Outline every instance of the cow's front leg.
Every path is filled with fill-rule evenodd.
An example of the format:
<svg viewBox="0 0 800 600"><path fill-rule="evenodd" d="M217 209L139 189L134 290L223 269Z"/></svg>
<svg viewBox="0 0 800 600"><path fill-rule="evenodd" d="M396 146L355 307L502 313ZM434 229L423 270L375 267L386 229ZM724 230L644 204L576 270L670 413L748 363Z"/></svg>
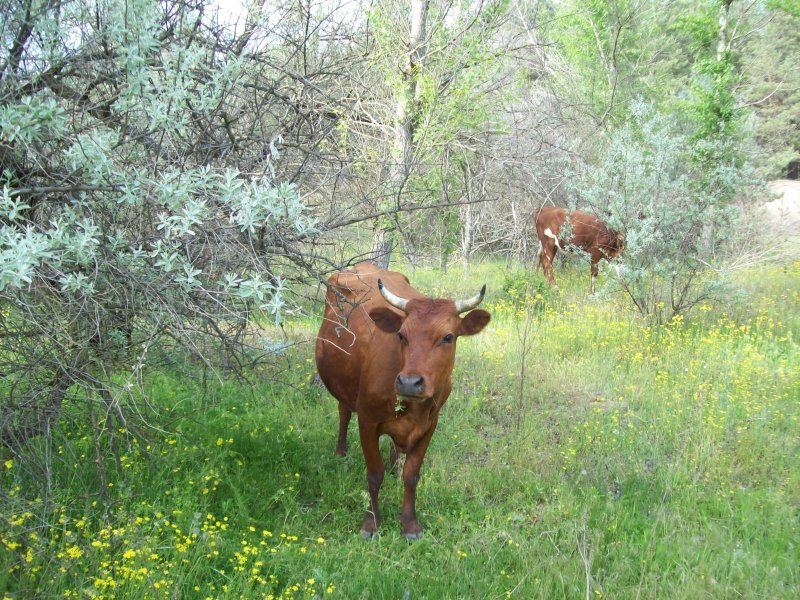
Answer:
<svg viewBox="0 0 800 600"><path fill-rule="evenodd" d="M359 431L361 444L366 464L367 479L370 502L370 508L366 511L361 531L362 536L369 539L377 536L377 531L380 524L380 513L378 501L379 492L384 476L385 468L380 454L378 441L379 437L376 425L359 422Z"/></svg>
<svg viewBox="0 0 800 600"><path fill-rule="evenodd" d="M417 518L415 506L417 486L420 478L420 469L437 423L437 417L428 431L407 455L403 470L404 494L401 515L402 532L405 538L411 541L419 539L422 535L422 529Z"/></svg>

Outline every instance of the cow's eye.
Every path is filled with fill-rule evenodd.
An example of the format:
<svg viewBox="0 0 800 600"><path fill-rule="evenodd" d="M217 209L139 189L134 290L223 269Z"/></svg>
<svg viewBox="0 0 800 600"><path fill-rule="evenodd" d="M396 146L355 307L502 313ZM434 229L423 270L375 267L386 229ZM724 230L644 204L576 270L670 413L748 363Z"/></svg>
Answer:
<svg viewBox="0 0 800 600"><path fill-rule="evenodd" d="M403 343L403 344L407 343L407 339L401 332L397 332L397 335L401 343Z"/></svg>
<svg viewBox="0 0 800 600"><path fill-rule="evenodd" d="M454 339L454 335L452 333L445 335L442 339L442 343L444 344L448 344L452 343Z"/></svg>

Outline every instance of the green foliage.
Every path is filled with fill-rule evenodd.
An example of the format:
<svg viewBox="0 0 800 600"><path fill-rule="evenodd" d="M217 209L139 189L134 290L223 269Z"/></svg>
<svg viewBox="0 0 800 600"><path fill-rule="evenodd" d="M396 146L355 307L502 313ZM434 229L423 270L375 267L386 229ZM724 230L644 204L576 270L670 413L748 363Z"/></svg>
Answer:
<svg viewBox="0 0 800 600"><path fill-rule="evenodd" d="M756 31L752 39L748 39L741 56L742 71L744 76L741 88L742 99L752 106L752 117L748 123L749 130L760 151L756 157L760 175L770 178L785 177L786 167L792 160L800 160L800 127L797 116L797 107L800 103L800 73L796 67L800 59L800 9L793 16L777 11L767 23Z"/></svg>
<svg viewBox="0 0 800 600"><path fill-rule="evenodd" d="M790 15L795 17L800 18L800 1L796 0L766 0L766 6L772 10L781 10Z"/></svg>
<svg viewBox="0 0 800 600"><path fill-rule="evenodd" d="M53 137L58 138L63 133L66 116L62 109L54 99L44 96L31 97L26 95L17 104L0 106L0 140L10 144L19 143L29 145L35 142L40 142Z"/></svg>
<svg viewBox="0 0 800 600"><path fill-rule="evenodd" d="M786 165L800 154L796 113L798 45L796 2L703 2L636 3L604 0L595 2L556 3L555 17L543 29L547 37L554 42L566 66L551 77L559 97L566 100L566 110L603 125L625 123L631 105L639 98L664 113L684 113L684 126L699 147L695 159L715 170L719 163L735 162L741 168L745 156L756 163L759 174L774 177L785 175Z"/></svg>
<svg viewBox="0 0 800 600"><path fill-rule="evenodd" d="M705 11L696 15L689 32L694 41L693 45L696 49L689 82L687 99L678 105L689 117L691 132L690 140L696 147L695 158L703 167L713 171L722 164L741 162L736 153L737 146L731 142L737 138L740 132L742 112L737 106L737 100L734 93L739 78L734 65L734 54L727 48L720 50L713 47L715 41L720 42L720 36L726 37L728 32L722 32L718 23L719 11L724 11L724 18L729 19L730 1L707 7Z"/></svg>
<svg viewBox="0 0 800 600"><path fill-rule="evenodd" d="M399 4L379 4L370 11L370 22L374 27L377 46L373 59L381 73L389 97L403 107L406 122L393 122L395 136L398 128L409 127L412 136L413 158L402 186L402 193L407 204L434 204L463 200L465 193L465 183L461 172L454 167L474 159L478 153L473 144L465 144L463 139L479 137L488 131L498 131L506 127L499 107L510 97L510 87L504 84L504 74L509 65L508 56L498 45L498 34L508 18L509 3L504 0L478 4L462 3L455 7L450 3L428 3L427 36L419 58L408 56L408 8ZM413 252L424 251L438 253L443 262L456 249L460 224L457 212L446 210L439 213L441 218L431 219L414 215L396 217L405 229L405 239ZM397 155L400 150L395 137L392 161L399 164L406 159Z"/></svg>
<svg viewBox="0 0 800 600"><path fill-rule="evenodd" d="M738 126L737 117L739 113L735 107L734 86L736 82L735 70L729 59L721 60L705 59L695 63L694 74L690 89L694 97L688 104L695 128L692 141L711 139L717 139L735 134Z"/></svg>
<svg viewBox="0 0 800 600"><path fill-rule="evenodd" d="M618 283L640 313L656 320L669 319L693 307L702 301L716 297L724 291L725 275L722 267L727 241L731 236L739 212L728 201L735 191L744 195L751 180L746 171L731 164L695 160L697 148L717 156L724 156L725 145L706 140L701 147L682 132L678 121L654 112L645 104L634 105L630 122L612 134L597 165L589 167L573 187L579 206L590 206L599 214L610 215L605 219L613 229L625 232L626 242Z"/></svg>
<svg viewBox="0 0 800 600"><path fill-rule="evenodd" d="M556 74L555 78L560 94L578 104L579 110L584 111L600 122L609 117L623 122L627 105L635 98L661 85L653 75L656 71L648 65L648 71L640 71L644 56L659 50L651 47L655 33L660 30L659 15L652 15L640 3L627 0L592 0L557 3L555 7L555 18L544 28L548 38L556 44L568 67L568 71Z"/></svg>
<svg viewBox="0 0 800 600"><path fill-rule="evenodd" d="M671 26L671 31L682 38L692 52L691 57L692 61L697 55L710 54L718 37L718 26L716 22L715 3L707 3L700 6L694 6L695 10L680 11Z"/></svg>
<svg viewBox="0 0 800 600"><path fill-rule="evenodd" d="M270 156L245 174L231 164L248 165L247 149L238 152L234 129L219 115L238 109L234 88L243 84L242 60L222 31L204 27L203 13L180 1L161 3L145 0L121 3L111 0L86 9L85 3L37 4L36 11L23 2L4 6L3 66L0 77L0 307L6 316L0 323L4 344L0 364L11 392L0 403L0 441L24 458L60 418L72 418L71 402L104 405L92 425L93 436L122 425L131 430L145 427L129 394L152 359L148 350L161 344L186 346L209 362L228 365L266 358L253 353L246 326L255 310L279 320L288 301L286 278L297 273L290 260L298 254L297 243L316 235L316 220L292 184L277 182L271 162L279 152L271 143ZM52 468L48 459L27 463L45 479ZM221 151L218 140L234 137L231 147Z"/></svg>
<svg viewBox="0 0 800 600"><path fill-rule="evenodd" d="M664 11L665 28L671 40L670 46L682 48L680 56L667 59L664 80L672 83L662 98L650 96L647 101L671 111L677 109L686 113L696 140L713 140L724 147L711 153L706 149L698 153L698 159L709 163L734 160L741 161L743 153L755 162L760 175L774 178L784 174L787 163L799 155L798 129L794 123L798 51L796 2L761 1L753 4L744 2L676 3L673 10ZM751 137L755 143L743 151L741 139ZM725 138L741 140L737 144L725 147ZM726 18L728 26L721 30L721 24Z"/></svg>
<svg viewBox="0 0 800 600"><path fill-rule="evenodd" d="M516 305L523 304L530 304L538 311L544 310L552 301L555 292L548 285L542 274L538 270L522 269L520 270L510 270L505 273L502 284L503 299Z"/></svg>

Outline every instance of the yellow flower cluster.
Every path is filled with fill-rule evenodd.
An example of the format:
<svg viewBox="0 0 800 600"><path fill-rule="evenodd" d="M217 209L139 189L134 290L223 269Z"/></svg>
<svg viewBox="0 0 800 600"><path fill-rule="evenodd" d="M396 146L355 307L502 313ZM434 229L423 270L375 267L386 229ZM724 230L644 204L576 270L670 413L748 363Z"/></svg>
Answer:
<svg viewBox="0 0 800 600"><path fill-rule="evenodd" d="M271 598L283 600L335 593L334 582L319 583L313 578L287 583L271 572L281 555L304 554L324 546L326 540L319 535L304 544L298 535L282 532L276 535L268 530L250 525L238 533L232 530L229 518L194 513L188 521L178 509L168 516L160 511L130 517L121 512L116 517L123 525L106 525L85 515L73 519L64 507L57 512L58 527L45 537L31 527L35 519L32 510L10 515L8 520L13 530L0 536L0 550L18 556L11 570L29 581L28 587L41 587L40 578L45 576L48 589L58 589L58 580L73 582L61 588L62 597L87 597L101 599L137 597L168 599L184 593L187 577L197 570L197 565L211 561L220 579L212 581L195 581L192 592L204 592L214 598L227 594L235 583L236 590L249 590L244 597ZM230 538L239 534L239 547L232 546Z"/></svg>

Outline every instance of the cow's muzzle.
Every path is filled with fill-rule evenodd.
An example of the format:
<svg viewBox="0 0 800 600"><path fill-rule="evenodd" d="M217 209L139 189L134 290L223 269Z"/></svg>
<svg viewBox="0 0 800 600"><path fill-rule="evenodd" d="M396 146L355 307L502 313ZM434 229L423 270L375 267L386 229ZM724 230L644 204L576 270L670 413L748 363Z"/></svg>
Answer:
<svg viewBox="0 0 800 600"><path fill-rule="evenodd" d="M425 378L419 375L401 375L396 378L396 390L398 395L416 398L420 398L424 397L425 385Z"/></svg>

